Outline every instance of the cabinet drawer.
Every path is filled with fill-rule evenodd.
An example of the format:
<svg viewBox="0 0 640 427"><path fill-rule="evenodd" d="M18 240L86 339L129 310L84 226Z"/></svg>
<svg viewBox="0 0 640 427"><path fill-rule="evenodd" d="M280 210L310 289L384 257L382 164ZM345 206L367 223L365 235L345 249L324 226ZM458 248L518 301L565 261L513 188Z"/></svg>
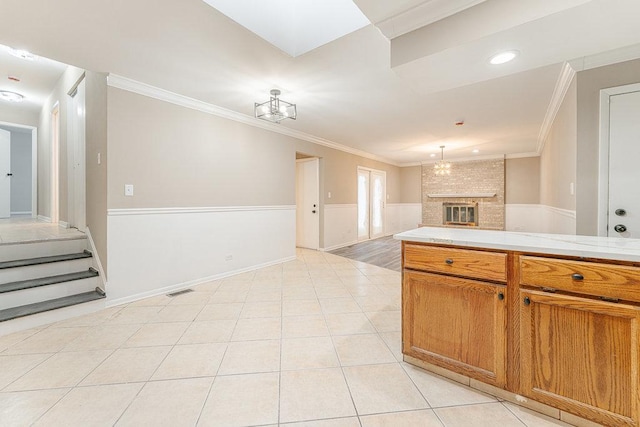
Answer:
<svg viewBox="0 0 640 427"><path fill-rule="evenodd" d="M543 287L589 295L633 301L640 301L640 268L636 267L592 262L575 261L526 256L521 256L520 261L520 284Z"/></svg>
<svg viewBox="0 0 640 427"><path fill-rule="evenodd" d="M435 247L410 244L405 244L404 251L404 264L405 268L449 274L502 282L506 282L506 266L507 254L472 250Z"/></svg>

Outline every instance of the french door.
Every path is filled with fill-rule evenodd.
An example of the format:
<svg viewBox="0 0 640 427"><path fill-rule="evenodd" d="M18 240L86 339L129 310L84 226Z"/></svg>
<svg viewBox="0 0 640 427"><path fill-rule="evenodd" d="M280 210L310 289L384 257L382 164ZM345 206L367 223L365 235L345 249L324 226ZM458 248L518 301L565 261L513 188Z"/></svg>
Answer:
<svg viewBox="0 0 640 427"><path fill-rule="evenodd" d="M385 171L380 171L363 168L358 168L357 173L358 205L358 241L372 239L384 236L385 220L386 175Z"/></svg>

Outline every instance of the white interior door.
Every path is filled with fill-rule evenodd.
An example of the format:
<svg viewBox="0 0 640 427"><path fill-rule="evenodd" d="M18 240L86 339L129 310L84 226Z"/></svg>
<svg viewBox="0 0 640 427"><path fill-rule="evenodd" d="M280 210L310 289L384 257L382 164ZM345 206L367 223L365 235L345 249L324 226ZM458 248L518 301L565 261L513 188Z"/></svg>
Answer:
<svg viewBox="0 0 640 427"><path fill-rule="evenodd" d="M72 143L72 148L71 152L73 159L73 169L69 172L72 174L71 179L69 203L70 203L69 212L69 225L76 228L81 231L85 231L86 227L86 166L85 153L86 149L85 120L85 83L84 78L78 85L72 96L70 120L70 128Z"/></svg>
<svg viewBox="0 0 640 427"><path fill-rule="evenodd" d="M640 193L638 185L640 181L640 171L637 166L640 155L640 92L631 92L610 97L610 127L609 150L609 182L608 237L619 237L640 238Z"/></svg>
<svg viewBox="0 0 640 427"><path fill-rule="evenodd" d="M370 171L368 170L358 169L357 174L358 200L358 240L368 240L370 237L370 190Z"/></svg>
<svg viewBox="0 0 640 427"><path fill-rule="evenodd" d="M296 160L296 246L315 250L319 249L319 159L313 158L311 159L302 159Z"/></svg>
<svg viewBox="0 0 640 427"><path fill-rule="evenodd" d="M358 241L372 239L384 236L385 220L386 172L380 171L358 168L357 175L358 199Z"/></svg>
<svg viewBox="0 0 640 427"><path fill-rule="evenodd" d="M2 129L0 129L0 218L6 218L10 217L11 175L11 136L10 132Z"/></svg>

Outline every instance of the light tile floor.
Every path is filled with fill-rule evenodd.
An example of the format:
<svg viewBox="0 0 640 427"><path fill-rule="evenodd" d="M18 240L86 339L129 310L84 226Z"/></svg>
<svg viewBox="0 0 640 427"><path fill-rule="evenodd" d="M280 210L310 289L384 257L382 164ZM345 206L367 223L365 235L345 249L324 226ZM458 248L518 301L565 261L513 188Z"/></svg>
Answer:
<svg viewBox="0 0 640 427"><path fill-rule="evenodd" d="M28 216L17 216L0 220L0 245L5 244L30 242L33 241L58 240L63 239L84 238L85 234L74 228L67 229L60 227L56 224L41 222Z"/></svg>
<svg viewBox="0 0 640 427"><path fill-rule="evenodd" d="M193 287L195 292L174 297L158 296L50 325L0 337L0 423L3 427L32 425L45 426L273 426L362 427L385 426L553 426L568 425L507 403L402 362L400 350L400 274L329 254L299 250L297 260Z"/></svg>

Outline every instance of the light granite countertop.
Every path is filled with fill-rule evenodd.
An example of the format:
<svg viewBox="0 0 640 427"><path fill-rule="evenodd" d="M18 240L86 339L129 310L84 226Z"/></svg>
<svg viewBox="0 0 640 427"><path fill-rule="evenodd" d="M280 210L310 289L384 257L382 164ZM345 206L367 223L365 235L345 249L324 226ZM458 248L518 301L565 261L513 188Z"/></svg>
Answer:
<svg viewBox="0 0 640 427"><path fill-rule="evenodd" d="M589 236L514 232L486 230L431 227L422 227L394 235L395 239L408 241L454 245L476 248L498 249L546 254L550 254L627 261L640 262L640 239L635 239Z"/></svg>

